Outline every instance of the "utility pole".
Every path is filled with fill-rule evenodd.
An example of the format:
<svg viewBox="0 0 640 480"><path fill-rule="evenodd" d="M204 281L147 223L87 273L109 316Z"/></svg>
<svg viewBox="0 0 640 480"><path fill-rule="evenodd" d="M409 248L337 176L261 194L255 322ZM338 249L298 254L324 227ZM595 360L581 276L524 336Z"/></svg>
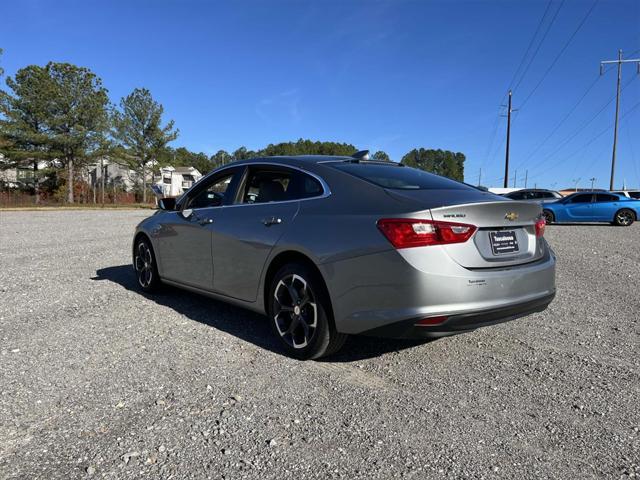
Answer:
<svg viewBox="0 0 640 480"><path fill-rule="evenodd" d="M600 74L604 74L604 65L609 64L617 63L617 83L616 104L615 115L614 134L612 156L610 183L610 190L614 190L614 180L616 156L617 137L618 131L620 98L621 88L622 66L623 63L636 63L638 71L640 75L640 59L633 59L623 60L623 53L621 49L618 52L618 59L614 60L600 61Z"/></svg>
<svg viewBox="0 0 640 480"><path fill-rule="evenodd" d="M513 91L509 90L508 95L507 118L507 131L506 142L505 165L504 188L508 187L509 160L510 136L510 130L512 107L512 92Z"/></svg>
<svg viewBox="0 0 640 480"><path fill-rule="evenodd" d="M516 168L514 175L514 179L513 188L516 188L517 180L517 170Z"/></svg>
<svg viewBox="0 0 640 480"><path fill-rule="evenodd" d="M594 183L596 179L597 178L593 177L591 179L590 177L591 185L591 189L593 192L594 187Z"/></svg>
<svg viewBox="0 0 640 480"><path fill-rule="evenodd" d="M524 186L525 190L527 188L528 174L528 170L529 169L525 170L525 177Z"/></svg>
<svg viewBox="0 0 640 480"><path fill-rule="evenodd" d="M105 191L105 171L106 169L104 165L104 157L101 157L100 163L101 165L101 201L102 207L104 207Z"/></svg>
<svg viewBox="0 0 640 480"><path fill-rule="evenodd" d="M581 179L581 177L580 177L576 179L574 179L572 180L575 185L575 192L577 192L578 184Z"/></svg>
<svg viewBox="0 0 640 480"><path fill-rule="evenodd" d="M479 170L478 185L479 186L481 186L482 171L481 167Z"/></svg>

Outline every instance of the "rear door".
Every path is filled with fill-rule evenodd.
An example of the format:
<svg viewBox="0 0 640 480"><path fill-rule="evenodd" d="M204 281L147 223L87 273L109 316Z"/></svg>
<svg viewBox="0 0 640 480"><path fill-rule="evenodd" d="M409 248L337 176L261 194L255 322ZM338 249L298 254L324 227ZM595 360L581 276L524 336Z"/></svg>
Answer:
<svg viewBox="0 0 640 480"><path fill-rule="evenodd" d="M299 170L278 165L258 165L250 165L240 186L234 204L224 208L215 220L213 244L214 270L214 289L221 294L247 301L255 301L263 268L274 246L292 223L298 211L299 200L323 194L322 186L316 179Z"/></svg>
<svg viewBox="0 0 640 480"><path fill-rule="evenodd" d="M619 203L620 199L615 195L604 193L599 193L595 195L595 201L593 204L593 219L599 221L612 221L616 212L619 207Z"/></svg>

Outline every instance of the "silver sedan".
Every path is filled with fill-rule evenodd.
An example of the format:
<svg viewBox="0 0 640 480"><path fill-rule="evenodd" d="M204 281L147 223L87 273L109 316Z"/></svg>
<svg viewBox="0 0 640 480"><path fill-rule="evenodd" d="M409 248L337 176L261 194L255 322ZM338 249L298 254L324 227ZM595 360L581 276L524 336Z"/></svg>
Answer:
<svg viewBox="0 0 640 480"><path fill-rule="evenodd" d="M543 238L545 226L539 205L512 201L449 179L390 162L372 162L360 157L301 156L264 158L237 162L217 169L199 181L178 200L162 199L158 212L138 224L133 241L133 263L139 286L149 293L165 283L219 299L265 314L285 351L304 360L336 353L350 333L405 338L427 338L453 334L543 311L555 296L555 256Z"/></svg>

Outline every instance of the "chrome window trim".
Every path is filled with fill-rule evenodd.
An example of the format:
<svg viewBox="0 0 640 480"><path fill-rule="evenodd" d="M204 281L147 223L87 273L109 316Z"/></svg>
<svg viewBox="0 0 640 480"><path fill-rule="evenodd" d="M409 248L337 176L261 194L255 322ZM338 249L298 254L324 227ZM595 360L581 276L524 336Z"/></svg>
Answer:
<svg viewBox="0 0 640 480"><path fill-rule="evenodd" d="M190 188L183 196L187 196L190 190L194 188L198 183L203 182L210 177L224 172L224 170L238 167L267 166L284 168L288 168L309 175L320 183L323 190L322 194L312 197L288 200L268 202L258 203L236 203L227 205L223 205L215 207L203 207L206 208L220 208L265 205L274 205L321 199L329 197L332 193L330 188L326 181L316 174L302 168L284 163L255 161L236 163L220 167L208 174Z"/></svg>

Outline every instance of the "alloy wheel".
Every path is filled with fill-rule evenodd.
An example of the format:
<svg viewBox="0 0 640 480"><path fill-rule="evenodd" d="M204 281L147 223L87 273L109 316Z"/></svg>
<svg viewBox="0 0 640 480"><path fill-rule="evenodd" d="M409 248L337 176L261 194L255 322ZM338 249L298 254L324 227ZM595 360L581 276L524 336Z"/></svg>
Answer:
<svg viewBox="0 0 640 480"><path fill-rule="evenodd" d="M618 212L616 215L616 219L619 225L626 226L630 225L633 221L633 216L631 212L626 210L625 210Z"/></svg>
<svg viewBox="0 0 640 480"><path fill-rule="evenodd" d="M148 288L150 286L153 279L153 258L149 246L144 242L140 242L136 250L135 263L135 267L139 284L144 288Z"/></svg>
<svg viewBox="0 0 640 480"><path fill-rule="evenodd" d="M309 345L315 334L318 323L318 312L314 294L305 279L296 274L291 274L282 278L278 283L274 291L273 318L277 331L284 341L290 346L296 349L301 349Z"/></svg>

